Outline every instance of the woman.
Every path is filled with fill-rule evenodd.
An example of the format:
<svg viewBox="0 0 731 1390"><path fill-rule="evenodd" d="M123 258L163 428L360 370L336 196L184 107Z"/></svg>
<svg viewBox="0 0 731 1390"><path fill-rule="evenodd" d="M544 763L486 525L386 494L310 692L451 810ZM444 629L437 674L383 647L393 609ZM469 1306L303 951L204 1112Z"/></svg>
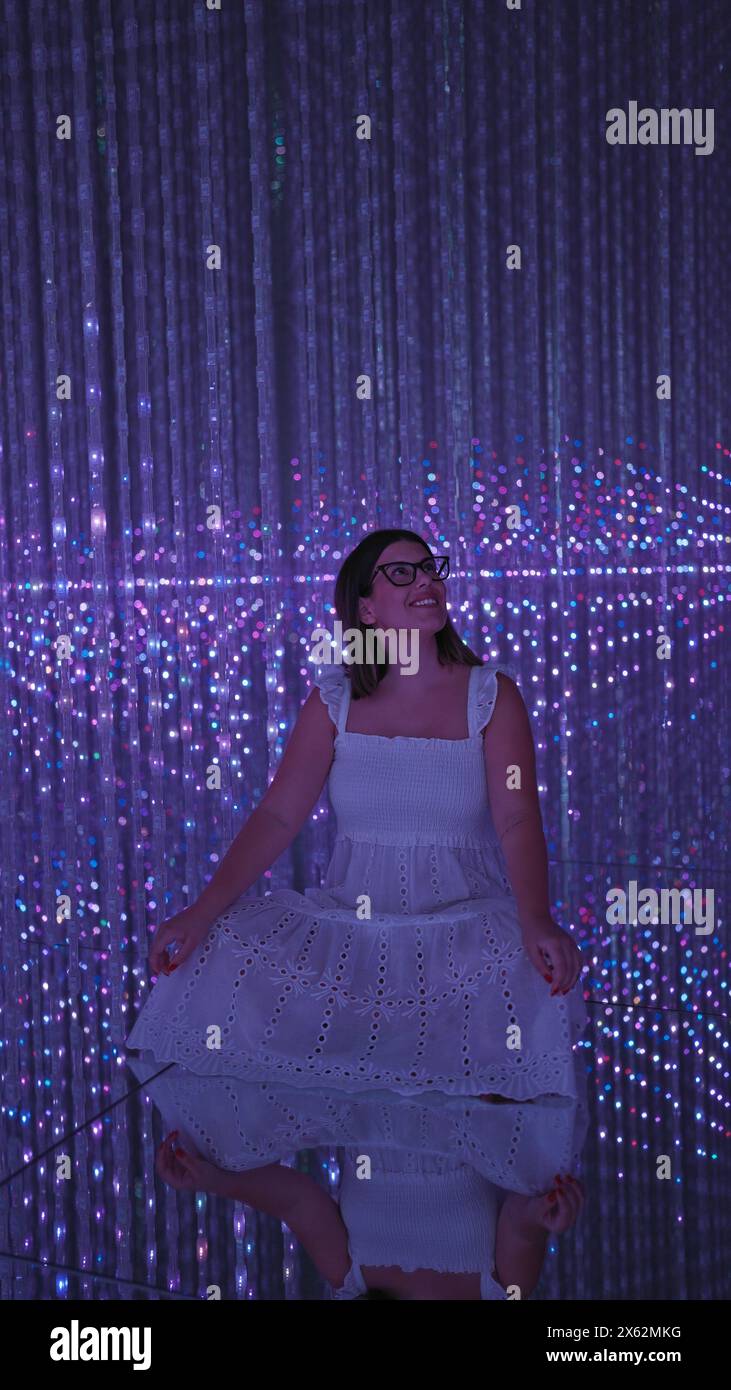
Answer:
<svg viewBox="0 0 731 1390"><path fill-rule="evenodd" d="M517 686L504 667L484 664L458 637L447 615L445 589L448 566L412 531L371 532L349 555L338 574L334 606L344 628L416 632L419 667L409 675L401 650L390 663L321 667L272 783L197 902L158 928L149 953L152 970L163 972L126 1041L151 1064L167 1061L202 1076L420 1097L434 1094L500 1105L506 1102L569 1107L578 1118L571 1145L575 1162L584 1136L583 1078L573 1053L586 1017L576 986L582 960L573 939L550 916L546 847L541 823L530 722ZM324 885L241 900L249 888L292 842L318 802L326 780L337 821L337 837ZM214 1152L205 1125L196 1127L197 1142L230 1173L243 1168L235 1126ZM527 1196L551 1187L559 1163L549 1149L542 1151L543 1176L533 1172Z"/></svg>

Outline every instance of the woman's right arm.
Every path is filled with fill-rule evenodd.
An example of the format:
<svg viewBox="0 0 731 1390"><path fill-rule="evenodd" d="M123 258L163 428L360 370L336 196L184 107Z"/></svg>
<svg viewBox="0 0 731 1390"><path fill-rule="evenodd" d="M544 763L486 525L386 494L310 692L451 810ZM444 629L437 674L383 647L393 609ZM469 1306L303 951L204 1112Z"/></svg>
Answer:
<svg viewBox="0 0 731 1390"><path fill-rule="evenodd" d="M321 795L333 760L335 729L319 692L315 687L304 703L276 773L266 793L235 838L210 881L193 904L160 926L154 936L148 957L154 974L166 966L165 952L170 942L178 940L181 944L174 961L178 965L188 957L216 919L234 902L245 893L288 847L301 829Z"/></svg>
<svg viewBox="0 0 731 1390"><path fill-rule="evenodd" d="M265 870L285 851L301 829L320 797L333 760L335 730L318 690L314 688L303 705L277 771L266 793L234 840L210 882L197 899L197 904L213 921L254 884Z"/></svg>

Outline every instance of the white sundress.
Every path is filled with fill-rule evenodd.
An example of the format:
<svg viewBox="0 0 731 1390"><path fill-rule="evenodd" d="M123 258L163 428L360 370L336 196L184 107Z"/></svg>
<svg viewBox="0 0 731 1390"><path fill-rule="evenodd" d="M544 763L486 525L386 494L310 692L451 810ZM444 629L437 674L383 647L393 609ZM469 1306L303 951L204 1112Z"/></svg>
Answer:
<svg viewBox="0 0 731 1390"><path fill-rule="evenodd" d="M397 1144L405 1150L429 1151L425 1129L439 1116L438 1152L471 1162L492 1182L526 1192L544 1191L556 1171L575 1171L586 1131L586 1081L576 1049L587 1018L579 986L555 998L523 948L516 907L488 807L482 733L495 707L498 665L470 668L467 739L451 740L366 735L346 732L351 689L343 666L319 668L315 682L338 730L328 788L338 830L325 882L302 893L287 889L237 901L214 923L205 940L173 976L160 976L124 1043L141 1054L132 1069L143 1079L174 1063L149 1089L164 1112L219 1166L242 1170L317 1144L391 1143L393 1106L402 1098L411 1117ZM473 1099L488 1091L525 1104L491 1105ZM519 1025L520 1050L507 1047L508 1028ZM220 1027L219 1046L210 1047L210 1025Z"/></svg>

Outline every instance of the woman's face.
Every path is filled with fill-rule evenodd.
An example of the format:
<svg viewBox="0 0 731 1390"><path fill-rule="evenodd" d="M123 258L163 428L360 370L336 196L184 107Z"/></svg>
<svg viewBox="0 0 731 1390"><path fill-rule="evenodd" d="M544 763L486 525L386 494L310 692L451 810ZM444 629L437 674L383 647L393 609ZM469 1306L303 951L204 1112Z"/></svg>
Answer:
<svg viewBox="0 0 731 1390"><path fill-rule="evenodd" d="M422 570L416 570L413 582L405 585L394 585L381 570L373 579L371 596L359 600L360 620L370 627L397 630L415 628L424 634L434 634L441 630L447 620L446 599L443 582ZM417 564L430 557L431 552L418 542L397 540L382 551L374 567L399 561L411 561ZM430 598L432 603L423 603Z"/></svg>

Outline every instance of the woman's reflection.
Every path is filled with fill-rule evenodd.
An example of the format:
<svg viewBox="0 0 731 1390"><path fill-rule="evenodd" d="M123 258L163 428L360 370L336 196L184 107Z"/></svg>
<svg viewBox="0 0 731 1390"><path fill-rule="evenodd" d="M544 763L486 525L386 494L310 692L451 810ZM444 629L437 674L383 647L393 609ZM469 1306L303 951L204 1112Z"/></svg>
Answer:
<svg viewBox="0 0 731 1390"><path fill-rule="evenodd" d="M535 1195L503 1190L470 1165L456 1158L397 1149L344 1148L340 1189L335 1199L308 1176L278 1162L241 1172L226 1171L203 1158L188 1139L183 1149L178 1131L172 1131L158 1148L155 1169L166 1183L181 1191L206 1191L243 1202L282 1221L302 1244L336 1300L381 1297L408 1300L480 1300L530 1297L540 1277L548 1236L569 1230L580 1213L584 1198L581 1183L570 1173L556 1174L552 1188Z"/></svg>

